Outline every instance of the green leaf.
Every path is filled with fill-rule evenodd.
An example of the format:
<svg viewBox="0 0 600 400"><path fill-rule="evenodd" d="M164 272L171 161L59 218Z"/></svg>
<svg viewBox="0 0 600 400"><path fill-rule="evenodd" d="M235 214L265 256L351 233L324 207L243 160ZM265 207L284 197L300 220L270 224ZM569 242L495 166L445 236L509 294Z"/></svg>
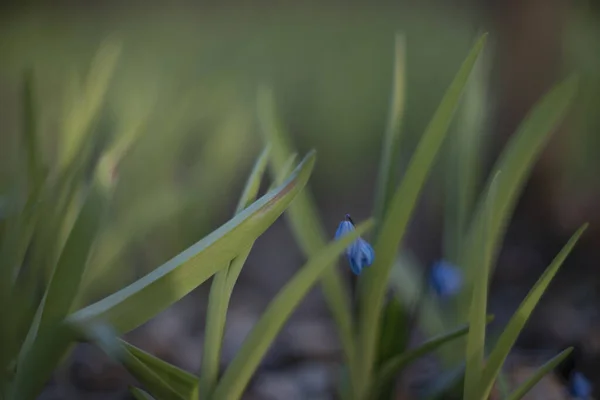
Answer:
<svg viewBox="0 0 600 400"><path fill-rule="evenodd" d="M563 248L530 291L517 310L500 336L496 345L489 356L482 374L478 389L479 396L476 398L487 398L507 356L536 305L552 279L587 227L587 223L577 231Z"/></svg>
<svg viewBox="0 0 600 400"><path fill-rule="evenodd" d="M27 171L29 178L30 192L36 192L44 180L43 173L43 167L41 153L41 149L38 142L37 133L37 121L36 117L37 111L34 96L34 77L32 69L25 72L23 84L23 138L27 163Z"/></svg>
<svg viewBox="0 0 600 400"><path fill-rule="evenodd" d="M58 324L50 327L32 343L25 356L19 362L9 398L11 400L35 400L49 379L56 366L71 344L76 337L75 333L67 326L63 324Z"/></svg>
<svg viewBox="0 0 600 400"><path fill-rule="evenodd" d="M250 175L247 181L243 192L238 202L236 213L240 212L249 206L257 197L261 181L268 164L271 151L271 146L267 145L263 150L257 159ZM289 166L288 175L293 169L293 165ZM281 185L285 179L283 179L277 183Z"/></svg>
<svg viewBox="0 0 600 400"><path fill-rule="evenodd" d="M225 268L216 273L211 286L207 315L205 339L202 355L200 383L200 397L209 399L217 383L222 343L227 311L232 291L243 266L251 250L252 244L245 249ZM247 181L246 186L240 199L236 210L236 214L245 209L257 196L261 180L268 164L270 147L266 147L258 159Z"/></svg>
<svg viewBox="0 0 600 400"><path fill-rule="evenodd" d="M21 173L17 174L15 190L8 198L5 211L8 215L3 228L2 243L0 243L0 368L13 359L18 352L26 334L25 330L37 307L37 296L32 295L20 285L16 285L16 278L20 272L23 260L32 238L38 215L37 209L38 197L45 178L37 131L37 113L34 90L34 77L32 69L24 72L22 84L22 127L21 144L24 148L23 156L18 159L25 159L21 169L27 171L26 192L26 201L24 205L20 204L16 194L21 192L21 179L26 176Z"/></svg>
<svg viewBox="0 0 600 400"><path fill-rule="evenodd" d="M376 258L374 264L363 276L360 291L360 302L358 346L361 355L356 358L357 368L361 371L358 375L358 399L364 396L373 372L376 349L376 341L379 336L378 325L391 268L419 195L444 139L466 82L478 56L483 48L486 36L484 34L477 42L464 62L446 93L427 128L410 163L404 178L392 199L375 245Z"/></svg>
<svg viewBox="0 0 600 400"><path fill-rule="evenodd" d="M378 343L378 355L376 368L379 369L385 363L401 354L407 347L411 331L411 320L410 315L406 308L400 303L396 297L392 297L386 305L382 316L381 325L381 336ZM388 399L392 397L392 392L394 388L393 383L386 385L384 384L379 392L379 397L372 396L373 399Z"/></svg>
<svg viewBox="0 0 600 400"><path fill-rule="evenodd" d="M560 353L554 357L542 366L529 378L516 389L506 400L519 400L523 398L545 375L549 373L553 370L572 352L573 348L571 347L564 350Z"/></svg>
<svg viewBox="0 0 600 400"><path fill-rule="evenodd" d="M489 76L489 52L484 50L478 59L467 84L460 109L457 115L457 123L447 147L446 187L444 194L446 200L444 218L444 258L456 264L460 262L461 245L464 241L464 237L467 231L469 219L474 210L481 167L481 155L483 148L483 139L486 135L487 111L487 83Z"/></svg>
<svg viewBox="0 0 600 400"><path fill-rule="evenodd" d="M331 267L340 253L362 234L372 227L372 221L367 221L357 226L356 230L327 246L310 260L284 287L270 304L246 339L218 385L213 397L217 399L227 399L234 400L240 398L245 388L267 350L284 324L309 290L321 276L327 267Z"/></svg>
<svg viewBox="0 0 600 400"><path fill-rule="evenodd" d="M176 389L172 387L159 375L153 371L138 359L130 354L129 352L125 352L125 355L120 360L127 370L131 372L138 381L144 385L157 400L188 400L178 392Z"/></svg>
<svg viewBox="0 0 600 400"><path fill-rule="evenodd" d="M575 95L577 87L577 81L576 77L571 77L553 88L539 101L523 121L498 160L491 176L495 176L496 172L503 171L498 183L496 209L493 217L490 237L493 259L495 259L501 244L505 229L526 181L537 159L558 123L564 118L569 106ZM461 246L468 253L461 255L461 265L470 265L469 259L471 251L476 251L473 245L478 241L478 233L483 222L485 205L483 200L479 205L465 241ZM457 316L457 320L464 320L470 300L469 290L465 290L459 297L460 309L464 311ZM465 273L467 282L471 282L474 271L467 269Z"/></svg>
<svg viewBox="0 0 600 400"><path fill-rule="evenodd" d="M121 339L119 341L128 353L137 359L155 374L170 387L185 399L198 399L198 378L194 375L160 359L140 349ZM128 365L125 364L126 368L133 368L129 371L135 376L145 373L145 369L141 370L138 369L138 363Z"/></svg>
<svg viewBox="0 0 600 400"><path fill-rule="evenodd" d="M129 389L131 394L133 395L136 400L155 400L151 395L144 391L138 388L134 387L130 387Z"/></svg>
<svg viewBox="0 0 600 400"><path fill-rule="evenodd" d="M43 301L43 310L40 323L40 330L44 330L49 326L62 320L68 315L79 288L89 257L100 227L106 215L109 196L97 180L92 187L72 229L55 268Z"/></svg>
<svg viewBox="0 0 600 400"><path fill-rule="evenodd" d="M278 218L307 183L315 161L315 153L311 152L283 185L263 196L252 205L209 235L158 268L125 288L69 316L67 321L73 325L83 325L95 321L102 321L114 327L117 332L125 332L135 328L148 320L193 290L233 259L253 242Z"/></svg>
<svg viewBox="0 0 600 400"><path fill-rule="evenodd" d="M86 134L96 119L98 115L108 89L109 83L115 68L120 52L120 44L113 40L107 40L102 44L93 61L84 86L80 89L75 88L74 96L67 112L64 123L62 141L60 148L61 152L61 168L70 165L77 156L78 150L86 140Z"/></svg>
<svg viewBox="0 0 600 400"><path fill-rule="evenodd" d="M369 393L369 399L377 399L382 389L388 384L405 368L413 362L422 357L436 350L443 345L453 340L463 336L469 332L469 326L467 325L428 340L417 347L394 357L385 363L377 372L377 379ZM485 322L489 323L493 320L493 316L488 316Z"/></svg>
<svg viewBox="0 0 600 400"><path fill-rule="evenodd" d="M285 179L292 169L296 160L298 156L298 154L294 152L290 155L285 163L282 167L277 173L275 178L272 183L272 187L275 187L277 185L281 184L281 182Z"/></svg>
<svg viewBox="0 0 600 400"><path fill-rule="evenodd" d="M43 345L35 346L38 340L47 341L47 331L54 331L54 325L60 323L69 312L78 289L88 256L108 202L107 189L100 180L95 180L80 212L79 217L65 245L61 246L57 233L64 224L64 215L68 209L63 202L69 196L74 196L75 190L67 194L61 191L62 187L53 187L42 193L38 212L45 213L45 218L41 218L36 225L36 231L39 235L34 243L34 250L30 264L23 274L21 288L32 298L36 298L41 284L44 280L45 269L54 266L49 284L45 289L43 298L35 314L29 312L19 323L19 331L28 330L18 356L19 364L34 362L39 357L36 351L45 351ZM51 352L57 359L48 358L39 368L47 368L46 373L50 374L53 368L52 363L58 363L67 349L68 341L62 349L58 348ZM56 261L55 254L62 246L63 251ZM79 186L73 183L70 188ZM39 332L40 327L43 331Z"/></svg>
<svg viewBox="0 0 600 400"><path fill-rule="evenodd" d="M482 230L479 235L480 239L478 243L479 255L469 267L478 273L473 283L474 285L470 310L469 322L470 328L467 339L465 359L466 363L464 387L464 400L478 400L477 393L477 386L481 379L485 351L486 319L489 276L492 261L490 241L491 229L491 223L495 209L495 199L497 195L497 183L501 174L497 173L487 195L486 208L486 222L481 226Z"/></svg>
<svg viewBox="0 0 600 400"><path fill-rule="evenodd" d="M304 190L286 213L296 240L305 256L310 258L322 249L328 241L326 232L319 219L317 209L308 190ZM353 324L350 305L350 296L342 278L336 269L330 268L324 274L321 282L324 294L336 325L344 353L351 369L354 364ZM267 88L263 87L258 90L257 98L258 118L261 133L265 136L265 140L272 144L271 170L273 176L277 176L280 172L285 170L288 162L293 153L281 123L276 117L275 104L272 91Z"/></svg>
<svg viewBox="0 0 600 400"><path fill-rule="evenodd" d="M168 185L151 192L141 200L135 202L122 213L116 221L112 220L103 230L93 253L88 267L86 271L77 303L83 306L86 299L83 295L93 297L99 292L103 292L107 286L112 287L115 283L115 274L122 277L123 271L118 269L123 266L121 262L132 244L139 240L150 231L166 221L174 220L184 208L192 205L194 200L187 191L182 193Z"/></svg>
<svg viewBox="0 0 600 400"><path fill-rule="evenodd" d="M32 285L28 286L23 284L23 279L17 279L18 275L23 272L21 267L27 250L29 248L39 213L35 206L37 200L35 191L29 195L27 203L22 211L14 210L6 222L3 239L0 245L0 365L5 365L13 359L19 351L40 300L34 289L38 289L38 285Z"/></svg>
<svg viewBox="0 0 600 400"><path fill-rule="evenodd" d="M377 177L375 207L374 212L375 220L379 221L383 220L390 196L393 191L394 183L393 169L394 165L394 157L400 137L401 130L400 128L404 112L405 100L406 60L406 39L404 35L397 34L395 40L395 52L392 90L388 120L382 144L381 155L381 160Z"/></svg>
<svg viewBox="0 0 600 400"><path fill-rule="evenodd" d="M189 398L190 394L195 392L193 387L197 379L171 365L138 349L117 337L115 332L110 326L100 322L96 322L82 327L77 334L98 346L109 356L119 362L159 400L185 400ZM135 356L134 352L141 357Z"/></svg>
<svg viewBox="0 0 600 400"><path fill-rule="evenodd" d="M382 316L381 325L381 336L379 342L379 348L378 365L382 364L391 358L402 352L408 344L410 334L409 319L409 314L405 308L396 297L392 297L386 305Z"/></svg>

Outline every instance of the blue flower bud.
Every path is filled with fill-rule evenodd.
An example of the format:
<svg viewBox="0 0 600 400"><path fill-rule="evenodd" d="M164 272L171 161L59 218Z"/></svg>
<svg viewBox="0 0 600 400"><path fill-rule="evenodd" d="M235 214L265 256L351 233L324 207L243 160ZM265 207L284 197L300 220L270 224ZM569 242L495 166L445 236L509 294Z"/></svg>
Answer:
<svg viewBox="0 0 600 400"><path fill-rule="evenodd" d="M357 275L360 275L362 269L369 266L373 263L375 255L374 251L371 245L360 237L348 247L345 252L351 267L352 272ZM346 213L346 219L340 223L335 235L335 239L338 239L347 234L355 229L354 224L350 216Z"/></svg>
<svg viewBox="0 0 600 400"><path fill-rule="evenodd" d="M463 275L461 270L451 263L441 259L432 266L430 278L430 284L435 293L440 297L445 298L451 297L457 294L461 289L463 285Z"/></svg>
<svg viewBox="0 0 600 400"><path fill-rule="evenodd" d="M587 399L591 396L592 390L592 386L590 382L582 373L576 371L571 374L569 385L569 391L572 397L576 399Z"/></svg>

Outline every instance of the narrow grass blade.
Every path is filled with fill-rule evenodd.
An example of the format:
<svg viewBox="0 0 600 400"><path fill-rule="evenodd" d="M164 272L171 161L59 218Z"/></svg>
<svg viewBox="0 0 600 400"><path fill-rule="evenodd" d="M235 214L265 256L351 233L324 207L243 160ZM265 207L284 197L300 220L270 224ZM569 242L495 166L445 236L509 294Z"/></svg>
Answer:
<svg viewBox="0 0 600 400"><path fill-rule="evenodd" d="M354 231L325 247L313 257L307 263L285 286L267 308L244 342L241 348L223 376L214 394L214 399L225 399L234 400L240 398L245 388L267 350L289 317L307 293L327 268L332 266L340 253L362 234L372 227L372 221L368 221L358 225Z"/></svg>
<svg viewBox="0 0 600 400"><path fill-rule="evenodd" d="M280 184L285 179L292 169L294 164L295 163L298 156L298 154L296 153L292 153L288 158L284 165L282 167L277 173L274 180L273 181L271 186L274 187Z"/></svg>
<svg viewBox="0 0 600 400"><path fill-rule="evenodd" d="M395 295L386 304L382 317L380 330L381 334L378 344L378 355L376 365L376 369L378 370L391 359L400 355L406 350L412 330L411 326L413 321L409 308L400 303ZM375 400L379 399L384 400L390 399L393 395L394 385L391 381L389 384L383 383L379 391L378 396L371 396Z"/></svg>
<svg viewBox="0 0 600 400"><path fill-rule="evenodd" d="M120 261L125 257L132 244L141 239L146 234L167 221L176 220L178 215L187 207L191 207L194 198L189 194L189 190L181 192L169 185L160 187L132 205L118 221L112 220L102 231L85 274L77 304L85 305L83 295L93 297L105 287L113 285L114 275L121 273L118 269L121 265Z"/></svg>
<svg viewBox="0 0 600 400"><path fill-rule="evenodd" d="M138 359L126 351L124 356L119 360L132 375L150 391L151 394L159 400L188 400L180 393L159 375Z"/></svg>
<svg viewBox="0 0 600 400"><path fill-rule="evenodd" d="M4 227L4 235L0 247L0 365L4 365L15 357L18 353L29 328L29 323L33 317L40 301L39 297L20 281L16 279L20 272L26 252L30 245L38 215L35 205L37 200L33 192L22 211L14 210L15 205L11 205L14 212L8 218Z"/></svg>
<svg viewBox="0 0 600 400"><path fill-rule="evenodd" d="M481 376L485 353L486 320L489 276L492 261L490 241L491 229L491 223L495 209L495 199L497 195L497 185L500 173L497 173L486 198L486 219L481 227L480 239L478 243L479 255L474 263L468 267L476 271L477 275L473 282L474 287L470 309L469 323L470 327L467 339L465 359L466 363L464 387L464 400L478 400L477 391Z"/></svg>
<svg viewBox="0 0 600 400"><path fill-rule="evenodd" d="M401 129L400 128L404 112L405 100L406 58L406 39L403 35L397 34L395 40L395 50L392 92L388 120L382 144L381 160L377 177L376 192L374 215L376 221L382 221L394 186L394 178L393 174L394 162L394 158L400 138Z"/></svg>
<svg viewBox="0 0 600 400"><path fill-rule="evenodd" d="M70 328L63 324L58 324L50 328L32 344L24 358L19 362L14 380L12 384L9 400L35 400L49 379L57 364L75 338L75 334Z"/></svg>
<svg viewBox="0 0 600 400"><path fill-rule="evenodd" d="M492 254L495 259L501 244L507 224L534 164L558 123L563 119L576 93L577 81L576 77L571 77L553 88L539 101L521 124L502 154L492 172L503 171L498 183L496 209L492 223ZM470 226L466 242L462 247L468 252L462 256L461 264L469 264L468 260L471 256L469 252L477 250L472 245L478 241L477 236L484 217L484 202L478 205L474 219ZM470 301L470 294L467 289L459 298L459 303L466 304ZM466 281L471 283L473 271L466 269ZM458 320L464 319L466 315L457 315ZM466 306L460 308L466 310Z"/></svg>
<svg viewBox="0 0 600 400"><path fill-rule="evenodd" d="M38 197L45 178L38 135L37 118L37 112L34 89L34 76L32 70L27 70L24 74L22 84L22 111L21 144L24 148L23 157L18 158L26 160L20 164L20 168L27 171L26 192L26 200L24 205L20 205L17 193L20 193L21 183L15 185L16 190L7 197L6 211L8 215L2 230L2 242L0 248L0 366L6 365L4 360L11 360L19 350L24 337L23 326L32 315L30 304L35 298L16 286L15 282L31 240L38 214L37 209ZM19 173L15 179L25 178L25 174ZM32 307L37 308L37 304Z"/></svg>
<svg viewBox="0 0 600 400"><path fill-rule="evenodd" d="M405 308L396 297L392 297L388 302L382 315L381 325L382 325L379 343L378 366L399 354L403 352L408 344L410 333L409 320L410 315L406 307Z"/></svg>
<svg viewBox="0 0 600 400"><path fill-rule="evenodd" d="M159 400L187 400L188 393L181 393L175 387L171 385L172 381L168 378L173 378L173 371L171 368L168 374L161 374L164 369L164 364L159 364L156 359L151 359L148 354L144 358L152 363L150 365L142 361L131 353L128 347L116 336L116 332L108 325L101 323L94 323L81 328L79 334L102 349L107 355L119 362L141 383L148 389L151 394Z"/></svg>
<svg viewBox="0 0 600 400"><path fill-rule="evenodd" d="M138 388L134 387L130 387L129 390L133 397L137 400L156 400L151 395L144 391Z"/></svg>
<svg viewBox="0 0 600 400"><path fill-rule="evenodd" d="M79 289L86 265L99 230L108 208L109 197L100 183L96 182L92 187L72 229L53 273L43 302L43 310L40 325L40 330L44 330L49 326L63 320L68 314Z"/></svg>
<svg viewBox="0 0 600 400"><path fill-rule="evenodd" d="M47 278L50 282L45 288L36 312L31 320L23 319L21 326L28 330L19 353L19 363L25 362L26 358L35 357L31 353L31 347L37 339L39 327L46 330L56 323L61 322L64 316L69 312L78 290L89 252L102 220L103 214L108 204L107 187L97 178L93 183L83 209L77 214L81 216L76 227L77 232L72 232L64 246L58 237L65 223L65 216L70 211L68 206L77 207L72 200L78 194L79 182L67 172L60 176L56 187L48 187L41 193L38 206L41 217L36 225L36 236L34 237L33 250L28 267L21 275L18 284L33 298L37 298L41 286ZM63 282L68 282L68 286L63 291L62 286Z"/></svg>
<svg viewBox="0 0 600 400"><path fill-rule="evenodd" d="M198 380L196 376L156 357L138 348L123 340L119 339L119 341L126 351L136 358L164 381L179 394L185 399L194 399L198 398ZM143 371L130 371L134 376Z"/></svg>
<svg viewBox="0 0 600 400"><path fill-rule="evenodd" d="M217 272L211 285L206 323L206 330L201 365L201 373L199 383L200 398L209 398L217 383L221 353L222 342L229 302L233 287L251 250L251 246L242 251L227 267ZM240 199L236 210L236 214L242 211L256 199L262 177L268 164L270 147L266 147L259 157L247 181L246 186Z"/></svg>
<svg viewBox="0 0 600 400"><path fill-rule="evenodd" d="M327 243L327 234L319 219L317 210L313 200L308 190L304 190L298 197L286 214L290 223L294 236L305 256L309 258L321 250ZM351 368L353 368L354 348L352 328L353 324L350 305L350 299L347 288L344 284L339 272L335 269L331 268L324 273L321 283L325 297L337 326L340 339L346 358ZM276 117L275 104L272 91L267 88L263 87L258 90L257 98L258 118L261 133L265 136L265 140L273 145L271 161L272 176L276 176L280 171L285 170L288 161L293 153L281 123Z"/></svg>
<svg viewBox="0 0 600 400"><path fill-rule="evenodd" d="M458 265L462 245L468 226L469 219L473 211L477 193L477 184L480 178L479 174L481 169L480 161L484 136L487 111L487 89L489 49L485 49L477 61L466 88L461 107L457 116L457 123L450 141L447 152L446 187L444 194L446 198L444 222L444 258Z"/></svg>
<svg viewBox="0 0 600 400"><path fill-rule="evenodd" d="M70 106L65 119L62 138L60 164L61 168L70 165L77 155L77 151L85 140L85 135L96 119L107 92L110 80L113 74L120 51L120 45L112 40L107 40L102 44L93 61L83 88L76 90L74 102Z"/></svg>
<svg viewBox="0 0 600 400"><path fill-rule="evenodd" d="M405 368L418 359L432 352L436 351L439 347L465 335L469 332L469 326L467 325L430 339L421 344L416 348L408 350L403 353L392 358L383 365L377 373L377 378L372 388L369 392L369 399L377 399L381 388L390 382ZM489 323L493 320L493 316L488 316L485 323Z"/></svg>
<svg viewBox="0 0 600 400"><path fill-rule="evenodd" d="M466 82L478 56L483 48L486 36L484 34L477 42L462 65L430 122L417 148L402 182L393 197L375 245L376 259L373 266L366 271L360 293L360 315L358 344L361 354L355 360L361 364L357 367L362 371L357 375L361 379L358 397L362 397L369 384L373 370L376 350L376 343L379 336L378 325L391 268L419 195L444 139Z"/></svg>
<svg viewBox="0 0 600 400"><path fill-rule="evenodd" d="M36 192L44 180L43 174L43 167L41 153L41 149L37 135L37 120L36 116L37 112L34 95L34 80L33 71L31 70L25 72L23 86L23 120L23 138L27 163L27 171L29 178L30 192Z"/></svg>
<svg viewBox="0 0 600 400"><path fill-rule="evenodd" d="M587 227L587 223L577 231L563 248L530 291L517 310L500 336L497 343L488 358L478 387L479 398L487 398L507 356L534 309L544 292L570 252Z"/></svg>
<svg viewBox="0 0 600 400"><path fill-rule="evenodd" d="M265 171L268 166L269 159L271 152L271 146L267 145L263 150L257 159L250 175L247 181L243 192L238 202L236 213L240 212L251 204L257 197L261 181ZM292 166L289 167L288 174L293 170ZM279 184L283 183L284 179L282 179Z"/></svg>
<svg viewBox="0 0 600 400"><path fill-rule="evenodd" d="M126 332L140 325L187 294L227 264L252 243L278 218L307 183L315 161L315 153L309 153L287 181L279 187L263 196L252 205L203 239L158 268L125 288L69 316L68 322L75 325L88 324L95 320L100 320L114 327L117 332Z"/></svg>
<svg viewBox="0 0 600 400"><path fill-rule="evenodd" d="M395 357L385 363L377 373L371 389L368 392L368 398L372 400L378 399L384 387L392 382L400 372L403 369L419 358L435 350L439 347L446 343L464 335L468 332L468 326L436 338L432 338L415 349L406 351L402 354Z"/></svg>
<svg viewBox="0 0 600 400"><path fill-rule="evenodd" d="M506 400L519 400L523 398L541 379L553 370L573 351L573 348L567 348L557 355L550 360L542 366L529 378L514 391Z"/></svg>

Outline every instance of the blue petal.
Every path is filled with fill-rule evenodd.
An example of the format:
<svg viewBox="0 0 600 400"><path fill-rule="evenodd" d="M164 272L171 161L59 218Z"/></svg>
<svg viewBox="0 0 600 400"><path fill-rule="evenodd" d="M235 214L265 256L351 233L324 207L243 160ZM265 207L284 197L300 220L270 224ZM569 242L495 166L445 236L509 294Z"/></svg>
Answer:
<svg viewBox="0 0 600 400"><path fill-rule="evenodd" d="M352 272L358 275L362 272L363 268L368 267L373 263L375 256L374 250L370 244L360 237L359 239L350 246L348 253L348 257L350 264Z"/></svg>
<svg viewBox="0 0 600 400"><path fill-rule="evenodd" d="M578 399L586 399L591 396L592 388L591 384L582 373L578 372L574 372L571 377L569 386L570 392L572 396Z"/></svg>
<svg viewBox="0 0 600 400"><path fill-rule="evenodd" d="M446 261L442 260L434 264L431 271L430 282L431 285L436 294L441 297L448 297L456 295L461 289L463 285L463 278L462 271L454 265Z"/></svg>
<svg viewBox="0 0 600 400"><path fill-rule="evenodd" d="M335 237L336 240L340 239L343 236L349 233L350 232L354 231L354 226L350 221L346 220L340 223L336 232Z"/></svg>

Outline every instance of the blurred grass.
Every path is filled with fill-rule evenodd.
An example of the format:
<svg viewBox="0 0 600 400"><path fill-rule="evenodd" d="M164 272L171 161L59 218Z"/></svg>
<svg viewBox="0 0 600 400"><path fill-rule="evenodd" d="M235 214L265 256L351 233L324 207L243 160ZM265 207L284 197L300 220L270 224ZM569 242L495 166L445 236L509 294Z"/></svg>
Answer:
<svg viewBox="0 0 600 400"><path fill-rule="evenodd" d="M131 250L144 255L143 265L156 265L228 217L247 171L260 148L253 112L257 83L268 83L276 92L278 107L300 153L314 147L321 154L312 182L318 198L345 205L350 201L369 205L372 179L377 169L379 146L385 127L392 76L394 36L398 32L406 35L406 105L403 122L402 155L412 154L421 133L479 27L473 15L451 7L428 8L402 2L370 5L260 4L253 10L240 5L151 7L142 6L63 9L15 12L0 25L0 48L4 57L0 67L0 101L5 105L0 120L1 132L13 133L18 131L16 104L18 80L24 68L33 66L39 88L41 109L40 130L45 141L46 157L53 157L66 90L66 79L86 69L99 43L109 35L123 40L122 54L107 97L107 105L96 127L107 135L125 135L133 129L141 138L123 160L108 232L101 242L96 268L109 264L116 270L129 271ZM591 50L598 33L593 16L574 17L565 40L568 67L584 68L583 81L597 82L598 53ZM576 176L588 175L596 157L591 153L597 119L594 112L600 86L591 85L587 99L582 97L580 140L571 141L570 157ZM15 135L3 134L0 138L0 195L8 192L17 154ZM107 276L103 285L118 287L133 278L125 274L120 283ZM147 232L140 224L150 219L159 222ZM121 240L135 231L133 244ZM160 238L152 233L161 230Z"/></svg>
<svg viewBox="0 0 600 400"><path fill-rule="evenodd" d="M96 126L104 135L135 135L140 138L119 166L119 179L107 233L100 244L94 264L101 276L106 266L117 271L130 271L126 250L144 241L143 256L152 265L165 260L167 255L180 250L228 215L228 207L234 207L235 192L260 147L253 117L255 88L259 82L267 82L275 88L283 117L291 128L299 151L314 147L322 154L313 185L334 181L330 194L336 189L348 192L356 185L363 185L376 170L378 146L384 126L391 81L394 34L398 31L407 34L407 104L405 125L408 153L448 82L454 65L459 64L472 36L461 15L450 16L392 7L333 9L294 6L253 10L211 10L150 11L139 15L123 12L33 12L18 14L0 28L4 62L0 67L0 98L13 99L13 83L25 67L33 67L38 82L42 115L40 125L47 157L53 157L65 95L65 80L86 68L99 42L110 35L123 41L121 58L107 96L107 104ZM5 193L11 172L11 145L2 146L0 189ZM120 282L111 274L93 284L98 291L113 290L134 278L122 272ZM18 126L9 110L0 124L2 131L15 132ZM140 226L153 219L159 226ZM160 239L146 232L161 230ZM133 235L133 244L123 241ZM2 138L10 144L13 138Z"/></svg>

